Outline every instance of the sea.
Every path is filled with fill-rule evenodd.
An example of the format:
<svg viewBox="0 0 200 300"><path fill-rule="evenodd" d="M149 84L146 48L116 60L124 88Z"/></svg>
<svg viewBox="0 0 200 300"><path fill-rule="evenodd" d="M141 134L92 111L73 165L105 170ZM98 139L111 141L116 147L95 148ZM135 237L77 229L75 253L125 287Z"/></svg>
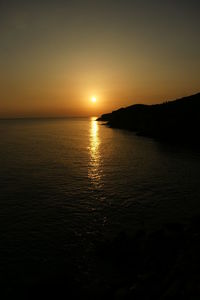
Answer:
<svg viewBox="0 0 200 300"><path fill-rule="evenodd" d="M122 232L131 234L141 227L149 230L167 222L187 222L192 216L200 214L200 150L175 144L170 144L139 136L132 132L110 128L101 123L96 121L96 117L90 118L30 119L0 120L0 267L1 281L13 284L36 281L45 274L53 272L66 265L70 265L76 277L82 282L93 276L95 263L95 250L99 242L111 239Z"/></svg>

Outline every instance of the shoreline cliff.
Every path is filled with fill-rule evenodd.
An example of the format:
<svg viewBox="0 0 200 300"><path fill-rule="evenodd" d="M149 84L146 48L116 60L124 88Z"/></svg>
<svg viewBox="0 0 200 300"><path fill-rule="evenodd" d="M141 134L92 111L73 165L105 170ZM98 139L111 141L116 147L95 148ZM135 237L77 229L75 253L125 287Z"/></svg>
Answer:
<svg viewBox="0 0 200 300"><path fill-rule="evenodd" d="M162 140L174 141L187 143L200 144L199 138L200 114L200 93L172 101L167 101L161 104L147 105L141 104L137 104L123 108L117 110L107 114L103 114L97 121L104 121L109 127L129 130L135 132L139 135L146 136Z"/></svg>

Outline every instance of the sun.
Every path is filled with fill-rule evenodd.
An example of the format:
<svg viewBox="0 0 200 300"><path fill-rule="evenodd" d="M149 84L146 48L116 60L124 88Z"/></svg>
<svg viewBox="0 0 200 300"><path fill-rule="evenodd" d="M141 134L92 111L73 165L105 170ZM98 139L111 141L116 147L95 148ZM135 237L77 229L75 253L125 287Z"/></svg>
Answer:
<svg viewBox="0 0 200 300"><path fill-rule="evenodd" d="M91 100L94 104L97 100L98 99L94 96L93 97L92 95Z"/></svg>

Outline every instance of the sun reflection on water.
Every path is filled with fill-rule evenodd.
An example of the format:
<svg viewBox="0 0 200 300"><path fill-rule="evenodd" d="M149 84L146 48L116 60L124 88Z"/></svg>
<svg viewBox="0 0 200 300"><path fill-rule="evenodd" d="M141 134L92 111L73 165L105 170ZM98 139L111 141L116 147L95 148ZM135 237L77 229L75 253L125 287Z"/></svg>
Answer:
<svg viewBox="0 0 200 300"><path fill-rule="evenodd" d="M99 131L98 122L97 122L95 117L92 117L91 119L90 134L90 144L89 148L90 154L90 158L88 174L89 177L94 186L97 188L101 187L101 165L100 167L101 158L99 150L100 141L98 131Z"/></svg>

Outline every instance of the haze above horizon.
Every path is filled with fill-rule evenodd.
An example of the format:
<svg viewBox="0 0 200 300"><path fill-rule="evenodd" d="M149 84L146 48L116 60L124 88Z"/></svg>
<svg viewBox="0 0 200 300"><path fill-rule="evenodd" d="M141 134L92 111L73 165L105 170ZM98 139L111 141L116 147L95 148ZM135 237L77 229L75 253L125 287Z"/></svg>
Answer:
<svg viewBox="0 0 200 300"><path fill-rule="evenodd" d="M125 106L137 103L153 104L196 93L200 90L200 38L199 34L200 22L199 16L200 2L195 0L187 1L130 0L94 1L69 1L59 0L55 1L7 0L2 0L0 4L0 32L1 36L0 59L0 118L18 117L79 116L98 115Z"/></svg>

